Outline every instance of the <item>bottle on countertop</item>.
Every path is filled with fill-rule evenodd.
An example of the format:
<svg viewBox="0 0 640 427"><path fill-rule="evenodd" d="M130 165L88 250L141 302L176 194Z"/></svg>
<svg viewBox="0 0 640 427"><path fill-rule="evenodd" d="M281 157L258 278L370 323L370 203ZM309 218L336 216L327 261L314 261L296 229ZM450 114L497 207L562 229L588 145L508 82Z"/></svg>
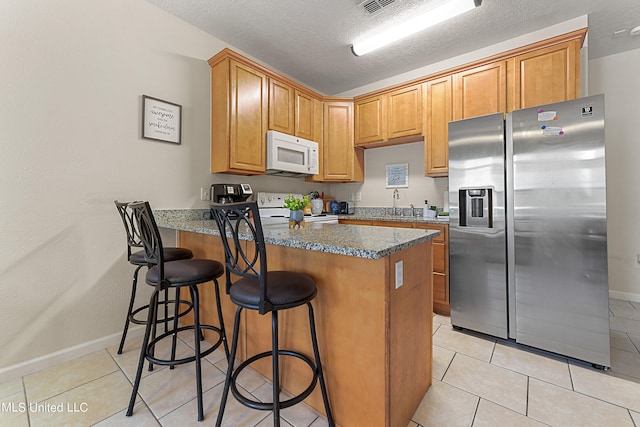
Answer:
<svg viewBox="0 0 640 427"><path fill-rule="evenodd" d="M425 204L423 210L423 218L435 218L436 216L436 211L430 208L430 207L428 204L428 200L425 200Z"/></svg>

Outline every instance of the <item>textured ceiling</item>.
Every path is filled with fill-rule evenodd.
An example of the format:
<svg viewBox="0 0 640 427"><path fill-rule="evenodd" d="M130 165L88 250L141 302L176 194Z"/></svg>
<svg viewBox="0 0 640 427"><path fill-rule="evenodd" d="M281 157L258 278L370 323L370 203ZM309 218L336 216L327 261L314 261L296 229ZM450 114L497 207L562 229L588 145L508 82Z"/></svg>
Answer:
<svg viewBox="0 0 640 427"><path fill-rule="evenodd" d="M153 4L207 32L275 69L326 95L334 95L399 74L435 63L587 14L589 25L588 58L592 59L640 47L640 36L611 37L615 30L628 30L640 24L640 0L483 0L482 5L470 12L379 50L357 58L351 53L350 46L360 38L440 4L444 0L398 0L371 15L362 6L363 0L146 0Z"/></svg>

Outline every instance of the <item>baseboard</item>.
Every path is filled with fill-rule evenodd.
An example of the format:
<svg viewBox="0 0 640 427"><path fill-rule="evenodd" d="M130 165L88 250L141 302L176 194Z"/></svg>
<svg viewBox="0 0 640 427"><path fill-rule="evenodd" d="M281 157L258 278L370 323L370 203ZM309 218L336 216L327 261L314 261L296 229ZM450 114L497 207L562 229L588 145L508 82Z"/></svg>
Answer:
<svg viewBox="0 0 640 427"><path fill-rule="evenodd" d="M0 369L0 384L20 378L31 373L57 365L114 345L119 345L121 337L121 332L81 344L36 358ZM142 336L145 329L143 325L136 325L130 327L127 334L127 339Z"/></svg>
<svg viewBox="0 0 640 427"><path fill-rule="evenodd" d="M611 298L625 300L629 301L640 302L640 294L630 293L617 291L609 290L609 297Z"/></svg>

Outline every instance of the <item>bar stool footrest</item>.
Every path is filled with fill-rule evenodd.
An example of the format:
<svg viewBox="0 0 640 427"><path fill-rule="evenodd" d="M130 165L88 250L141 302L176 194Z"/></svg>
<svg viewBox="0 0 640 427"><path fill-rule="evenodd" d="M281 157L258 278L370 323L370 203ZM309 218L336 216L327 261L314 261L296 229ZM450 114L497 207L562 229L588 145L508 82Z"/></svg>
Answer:
<svg viewBox="0 0 640 427"><path fill-rule="evenodd" d="M169 331L157 337L148 344L145 356L146 359L153 364L164 366L173 366L193 362L197 359L195 354L186 358L171 360L157 358L151 355L156 344L157 344L162 340L166 338L171 337L176 333L194 329L193 325L180 327L175 330ZM221 330L217 327L209 325L200 325L200 329L201 331L205 329L215 331L219 337L217 341L209 348L200 352L200 358L205 357L220 347L223 342L223 335Z"/></svg>
<svg viewBox="0 0 640 427"><path fill-rule="evenodd" d="M253 356L240 364L234 371L231 378L230 388L235 398L243 405L258 410L272 410L274 402L261 402L249 399L240 393L236 385L236 380L240 372L251 364L260 359L272 356L272 351L267 351ZM288 356L295 357L303 361L310 367L313 372L313 377L308 387L303 391L297 395L289 399L278 402L281 409L293 406L301 402L310 395L315 388L319 377L317 367L313 360L301 353L289 350L278 350L278 356Z"/></svg>
<svg viewBox="0 0 640 427"><path fill-rule="evenodd" d="M136 319L135 315L144 310L148 310L149 306L148 304L138 308L131 312L129 316L129 320L131 323L138 324L146 325L148 319ZM180 318L191 312L193 309L193 305L191 301L185 300L180 300L177 302L181 305L187 305L183 312L178 313L178 318ZM176 301L174 300L170 300L166 301L161 301L158 303L158 307L163 306L175 305ZM174 316L172 315L166 318L161 318L156 321L157 324L172 321L174 320Z"/></svg>

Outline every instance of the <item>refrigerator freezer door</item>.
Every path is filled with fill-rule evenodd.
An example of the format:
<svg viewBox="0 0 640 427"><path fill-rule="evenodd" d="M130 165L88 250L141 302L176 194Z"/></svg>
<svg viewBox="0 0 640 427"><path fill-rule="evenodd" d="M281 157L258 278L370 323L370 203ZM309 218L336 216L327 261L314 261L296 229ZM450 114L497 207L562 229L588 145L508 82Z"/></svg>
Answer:
<svg viewBox="0 0 640 427"><path fill-rule="evenodd" d="M521 343L605 366L610 366L607 257L604 122L604 97L600 95L566 102L512 112L513 140L513 184L515 252L516 328L516 340Z"/></svg>
<svg viewBox="0 0 640 427"><path fill-rule="evenodd" d="M504 198L504 119L502 114L492 115L449 123L449 194L450 216L450 289L451 321L452 325L507 339L506 239L505 235Z"/></svg>

